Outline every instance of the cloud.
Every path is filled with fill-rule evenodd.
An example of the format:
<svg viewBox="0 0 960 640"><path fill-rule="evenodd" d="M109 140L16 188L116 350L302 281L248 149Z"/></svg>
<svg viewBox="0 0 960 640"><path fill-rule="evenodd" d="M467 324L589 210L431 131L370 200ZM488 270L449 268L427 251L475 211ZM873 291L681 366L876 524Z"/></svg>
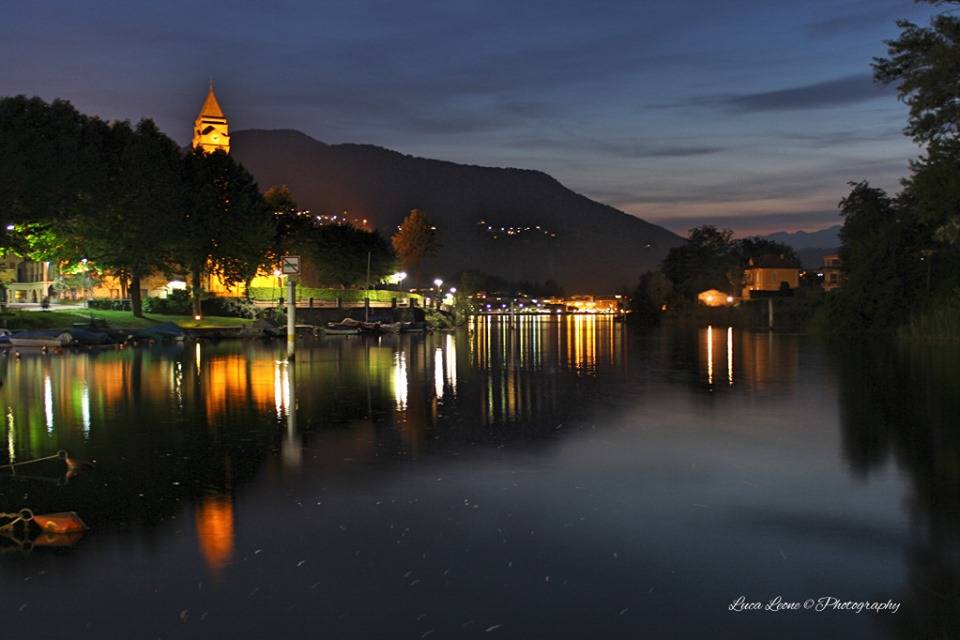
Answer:
<svg viewBox="0 0 960 640"><path fill-rule="evenodd" d="M895 88L876 85L871 74L856 74L821 82L772 91L717 97L708 101L743 112L785 111L826 108L856 104L879 98L886 98L896 95Z"/></svg>
<svg viewBox="0 0 960 640"><path fill-rule="evenodd" d="M529 137L516 140L511 145L519 149L550 151L574 151L579 154L590 153L602 156L624 159L687 157L711 155L724 151L726 147L710 145L688 145L672 143L668 144L612 141L607 140L585 139L577 137L555 138L535 138Z"/></svg>

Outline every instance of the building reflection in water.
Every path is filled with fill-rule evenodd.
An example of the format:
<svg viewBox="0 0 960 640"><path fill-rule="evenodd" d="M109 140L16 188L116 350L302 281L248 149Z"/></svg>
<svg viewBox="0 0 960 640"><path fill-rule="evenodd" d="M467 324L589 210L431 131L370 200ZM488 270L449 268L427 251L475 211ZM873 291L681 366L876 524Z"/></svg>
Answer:
<svg viewBox="0 0 960 640"><path fill-rule="evenodd" d="M559 376L565 372L571 372L578 376L595 376L601 369L618 365L623 359L623 327L610 316L579 314L562 316L477 316L470 324L470 363L480 372L483 381L480 387L480 413L482 423L515 422L548 410L556 410L559 404Z"/></svg>
<svg viewBox="0 0 960 640"><path fill-rule="evenodd" d="M235 519L233 502L230 493L212 493L202 497L195 508L195 522L197 539L204 559L211 574L218 576L224 567L232 560L235 541Z"/></svg>

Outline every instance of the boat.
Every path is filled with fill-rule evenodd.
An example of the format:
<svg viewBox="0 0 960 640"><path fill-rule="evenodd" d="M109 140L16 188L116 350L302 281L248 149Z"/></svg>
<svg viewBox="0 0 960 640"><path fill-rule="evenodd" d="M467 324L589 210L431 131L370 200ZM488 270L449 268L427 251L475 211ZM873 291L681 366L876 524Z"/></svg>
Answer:
<svg viewBox="0 0 960 640"><path fill-rule="evenodd" d="M29 348L58 348L68 346L74 342L73 336L68 332L53 330L29 330L13 333L9 338L9 342L12 347Z"/></svg>
<svg viewBox="0 0 960 640"><path fill-rule="evenodd" d="M107 345L113 342L107 333L78 328L72 328L69 332L73 339L73 342L78 345L89 346Z"/></svg>
<svg viewBox="0 0 960 640"><path fill-rule="evenodd" d="M388 333L401 333L403 330L405 325L409 325L411 323L399 322L393 322L391 323L381 323L379 327L380 331Z"/></svg>
<svg viewBox="0 0 960 640"><path fill-rule="evenodd" d="M425 322L408 322L410 323L403 323L408 326L403 327L402 331L405 333L427 333L427 326Z"/></svg>
<svg viewBox="0 0 960 640"><path fill-rule="evenodd" d="M325 335L358 335L363 332L360 326L346 326L336 323L328 323L323 329Z"/></svg>

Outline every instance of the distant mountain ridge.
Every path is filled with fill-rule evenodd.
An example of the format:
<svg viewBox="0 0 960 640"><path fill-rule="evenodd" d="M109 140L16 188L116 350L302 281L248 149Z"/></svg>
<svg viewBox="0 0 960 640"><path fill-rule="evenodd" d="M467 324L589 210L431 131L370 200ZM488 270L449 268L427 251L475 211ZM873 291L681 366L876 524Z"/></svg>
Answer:
<svg viewBox="0 0 960 640"><path fill-rule="evenodd" d="M793 232L775 232L761 237L782 243L795 249L803 267L810 270L819 269L823 264L824 256L836 253L840 245L839 232L842 225L837 224L814 232L799 231Z"/></svg>
<svg viewBox="0 0 960 640"><path fill-rule="evenodd" d="M434 275L449 276L463 269L479 270L514 281L556 281L570 292L613 292L623 285L633 286L642 272L655 267L671 247L682 243L682 239L663 228L573 192L548 174L534 170L484 167L415 157L372 145L323 143L295 130L247 130L232 132L232 153L256 178L262 188L285 183L299 204L317 214L349 212L351 218L364 218L389 236L412 208L421 208L437 226L441 247L437 256L424 266L424 281L432 280Z"/></svg>
<svg viewBox="0 0 960 640"><path fill-rule="evenodd" d="M788 232L777 232L761 236L767 239L783 243L797 250L820 248L834 248L840 246L839 232L842 227L838 224L819 230L811 232L804 231Z"/></svg>

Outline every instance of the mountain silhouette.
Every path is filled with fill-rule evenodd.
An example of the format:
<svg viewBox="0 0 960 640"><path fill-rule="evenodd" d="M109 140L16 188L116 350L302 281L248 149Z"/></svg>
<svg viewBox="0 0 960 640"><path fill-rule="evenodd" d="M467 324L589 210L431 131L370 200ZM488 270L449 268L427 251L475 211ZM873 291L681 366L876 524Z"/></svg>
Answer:
<svg viewBox="0 0 960 640"><path fill-rule="evenodd" d="M569 292L610 293L624 286L633 286L642 272L657 265L669 249L683 241L670 231L571 191L546 173L531 170L483 167L409 156L380 147L356 144L325 144L295 130L245 130L232 133L232 154L254 175L263 190L272 185L287 185L300 206L316 214L343 214L352 219L363 219L389 237L413 207L423 210L437 228L440 250L423 268L424 285L436 276L449 278L461 270L478 270L513 281L556 281Z"/></svg>

